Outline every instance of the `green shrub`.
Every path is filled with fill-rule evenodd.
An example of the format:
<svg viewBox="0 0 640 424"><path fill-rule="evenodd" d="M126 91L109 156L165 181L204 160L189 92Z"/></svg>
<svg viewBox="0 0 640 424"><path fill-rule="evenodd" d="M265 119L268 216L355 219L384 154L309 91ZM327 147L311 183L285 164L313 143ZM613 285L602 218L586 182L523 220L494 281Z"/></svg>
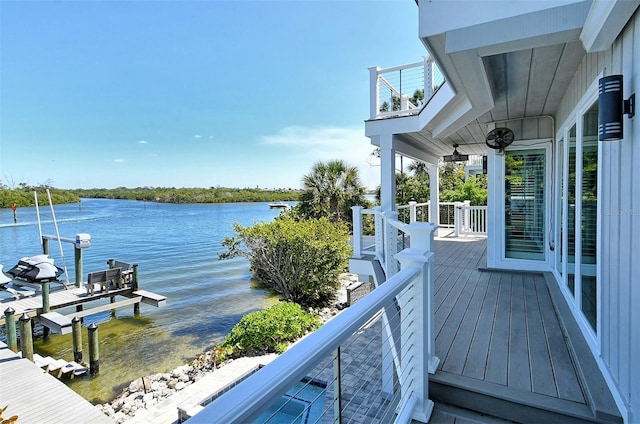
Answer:
<svg viewBox="0 0 640 424"><path fill-rule="evenodd" d="M254 275L263 283L278 292L287 300L307 306L318 307L326 306L335 296L339 283L339 275L346 270L352 250L349 241L349 235L345 223L331 222L326 218L304 220L298 221L287 216L269 223L259 223L249 227L235 226L236 238L225 238L222 244L229 250L219 256L223 259L240 255L248 258Z"/></svg>
<svg viewBox="0 0 640 424"><path fill-rule="evenodd" d="M305 312L298 304L287 302L280 302L267 309L247 314L235 325L222 344L221 348L232 348L235 355L249 354L282 353L286 348L288 343L296 340L309 332L318 328L320 324L319 316Z"/></svg>

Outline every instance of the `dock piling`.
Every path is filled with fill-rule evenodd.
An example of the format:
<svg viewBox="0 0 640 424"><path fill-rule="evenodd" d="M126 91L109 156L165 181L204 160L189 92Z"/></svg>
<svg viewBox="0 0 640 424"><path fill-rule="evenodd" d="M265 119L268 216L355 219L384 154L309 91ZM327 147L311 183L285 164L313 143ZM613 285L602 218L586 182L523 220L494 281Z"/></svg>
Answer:
<svg viewBox="0 0 640 424"><path fill-rule="evenodd" d="M75 362L81 363L83 358L82 345L82 335L81 330L82 332L81 324L82 320L77 316L72 319L72 328L74 359Z"/></svg>
<svg viewBox="0 0 640 424"><path fill-rule="evenodd" d="M132 280L133 290L134 291L138 291L139 289L138 276L138 264L133 264ZM140 313L140 303L135 303L134 306L134 316L138 316Z"/></svg>
<svg viewBox="0 0 640 424"><path fill-rule="evenodd" d="M20 325L20 345L22 353L22 357L28 359L33 362L34 360L33 338L32 329L31 317L25 312L19 319Z"/></svg>
<svg viewBox="0 0 640 424"><path fill-rule="evenodd" d="M74 250L74 254L75 276L75 286L79 288L82 287L83 270L82 263L82 249L75 246Z"/></svg>
<svg viewBox="0 0 640 424"><path fill-rule="evenodd" d="M99 372L99 349L98 330L98 326L94 323L88 326L89 342L89 353L90 361L89 359L90 371L90 375L97 375Z"/></svg>
<svg viewBox="0 0 640 424"><path fill-rule="evenodd" d="M10 307L4 311L5 319L5 326L8 348L14 352L18 353L17 344L17 340L15 318L15 310Z"/></svg>

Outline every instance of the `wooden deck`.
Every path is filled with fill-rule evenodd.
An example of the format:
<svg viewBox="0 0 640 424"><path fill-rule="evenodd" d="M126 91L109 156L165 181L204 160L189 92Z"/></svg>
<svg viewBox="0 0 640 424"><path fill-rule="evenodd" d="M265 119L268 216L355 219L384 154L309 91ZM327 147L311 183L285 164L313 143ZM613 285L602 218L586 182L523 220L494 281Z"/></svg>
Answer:
<svg viewBox="0 0 640 424"><path fill-rule="evenodd" d="M6 344L0 342L0 405L8 407L5 413L5 417L18 415L18 423L37 423L41 424L80 423L113 424L113 421L55 377L45 372L35 364L27 359L23 359L7 348Z"/></svg>
<svg viewBox="0 0 640 424"><path fill-rule="evenodd" d="M486 265L486 240L463 241L436 240L434 300L435 311L436 353L441 360L438 371L430 379L430 398L461 407L518 422L622 422L604 382L573 320L554 282L541 273L506 272L482 270Z"/></svg>

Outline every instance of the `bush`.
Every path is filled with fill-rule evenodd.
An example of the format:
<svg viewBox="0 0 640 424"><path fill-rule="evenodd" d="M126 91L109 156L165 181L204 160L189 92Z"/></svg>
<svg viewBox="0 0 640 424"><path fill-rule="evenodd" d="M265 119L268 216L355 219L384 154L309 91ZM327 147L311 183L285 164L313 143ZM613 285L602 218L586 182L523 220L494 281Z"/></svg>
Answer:
<svg viewBox="0 0 640 424"><path fill-rule="evenodd" d="M251 354L280 353L285 351L288 343L295 341L309 332L317 329L320 325L320 318L304 311L298 304L287 302L280 302L267 309L247 314L233 328L220 347L233 349L234 355Z"/></svg>
<svg viewBox="0 0 640 424"><path fill-rule="evenodd" d="M339 275L346 270L352 249L349 243L349 235L345 223L331 222L325 218L298 221L285 217L269 223L258 223L251 227L245 227L235 224L236 238L225 238L222 244L227 248L226 252L220 255L221 260L240 255L248 258L254 275L263 283L278 292L287 300L307 306L318 307L326 306L335 296L339 283Z"/></svg>

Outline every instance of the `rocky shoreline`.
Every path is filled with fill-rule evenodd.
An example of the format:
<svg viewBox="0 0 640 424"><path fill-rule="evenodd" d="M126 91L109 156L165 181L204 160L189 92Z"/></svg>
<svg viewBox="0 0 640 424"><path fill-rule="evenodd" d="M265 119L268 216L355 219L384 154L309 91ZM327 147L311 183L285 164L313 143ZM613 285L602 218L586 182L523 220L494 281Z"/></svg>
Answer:
<svg viewBox="0 0 640 424"><path fill-rule="evenodd" d="M167 373L158 373L132 381L123 391L120 395L110 402L96 405L99 410L119 424L125 422L136 415L137 411L150 408L188 386L198 381L215 370L233 361L232 359L219 363L213 362L213 351L207 351L186 365L182 365ZM341 280L342 286L333 306L313 311L319 315L324 323L332 318L347 306L346 287L357 281L357 276L350 274L345 274Z"/></svg>

